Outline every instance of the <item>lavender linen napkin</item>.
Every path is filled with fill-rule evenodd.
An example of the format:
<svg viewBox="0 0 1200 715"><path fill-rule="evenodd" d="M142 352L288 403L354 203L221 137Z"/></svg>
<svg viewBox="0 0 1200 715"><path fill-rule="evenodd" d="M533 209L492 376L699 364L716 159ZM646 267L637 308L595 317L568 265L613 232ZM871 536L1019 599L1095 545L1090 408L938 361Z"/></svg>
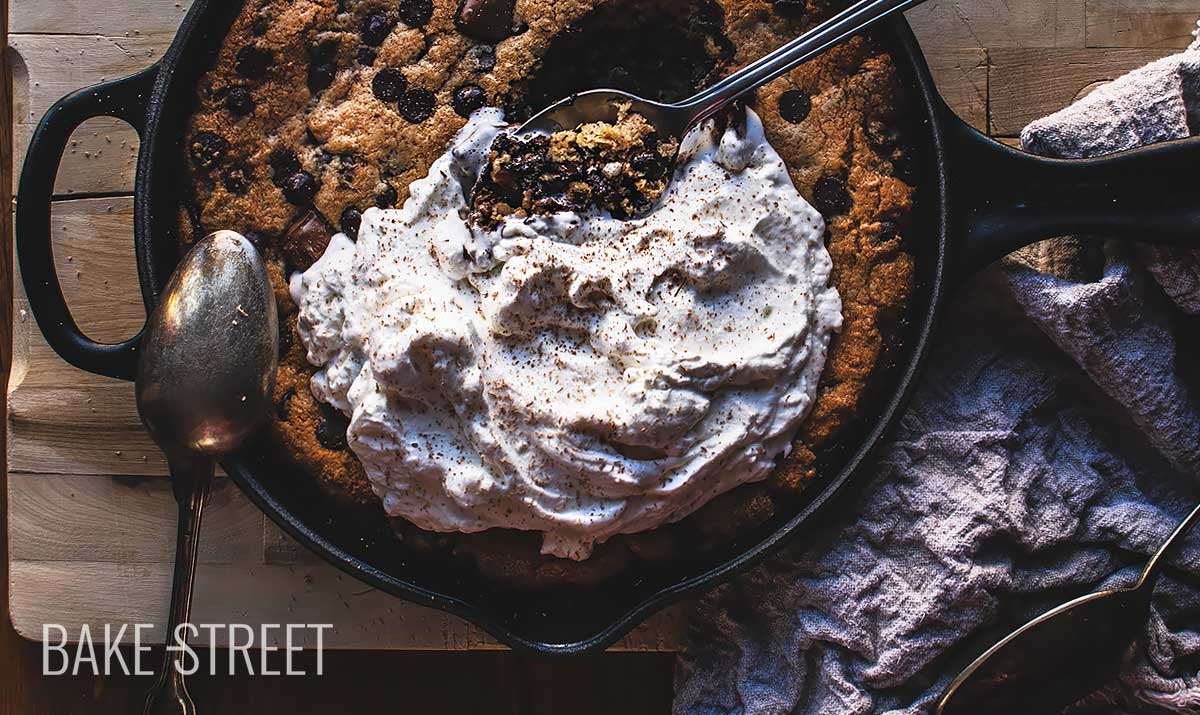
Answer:
<svg viewBox="0 0 1200 715"><path fill-rule="evenodd" d="M861 497L844 501L834 522L762 566L706 595L694 605L676 674L676 714L924 713L960 667L1009 628L1061 601L1102 587L1130 584L1146 559L1200 496L1200 251L1108 244L1089 275L1053 276L1009 260L981 274L970 289L955 297L923 382ZM1028 126L1021 140L1030 151L1057 156L1089 156L1187 135L1200 127L1200 49L1194 47L1101 88L1070 108ZM1200 711L1200 537L1193 535L1155 591L1154 611L1134 660L1104 697L1103 712Z"/></svg>

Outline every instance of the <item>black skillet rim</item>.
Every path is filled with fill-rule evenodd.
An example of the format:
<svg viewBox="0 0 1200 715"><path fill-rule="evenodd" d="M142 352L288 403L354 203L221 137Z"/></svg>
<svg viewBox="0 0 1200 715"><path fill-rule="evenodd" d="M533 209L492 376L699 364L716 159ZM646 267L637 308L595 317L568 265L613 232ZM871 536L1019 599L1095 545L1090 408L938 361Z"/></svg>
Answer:
<svg viewBox="0 0 1200 715"><path fill-rule="evenodd" d="M595 634L563 643L527 637L507 626L482 605L444 594L386 573L336 546L316 527L298 519L267 490L244 460L229 460L223 465L236 484L256 505L291 536L341 570L385 592L466 618L513 648L544 653L573 654L594 651L612 644L653 612L755 564L825 512L830 502L867 477L863 466L901 412L919 374L943 300L950 222L942 112L946 111L912 31L902 16L889 21L884 30L891 55L912 98L913 111L923 126L915 128L922 164L933 169L923 171L922 200L933 206L926 217L929 236L937 235L935 250L925 260L935 259L936 267L920 271L928 277L927 299L913 308L922 311L906 345L907 363L899 372L890 399L884 400L871 428L835 477L811 488L820 490L792 518L765 538L724 563L647 596ZM156 185L171 185L170 162L175 158L159 155L166 148L177 148L178 137L163 136L172 127L163 125L166 98L176 81L178 65L196 52L194 45L213 32L214 12L225 9L210 0L196 0L161 62L149 100L135 187L135 238L139 280L147 309L152 307L171 270L156 250L153 237L164 223L164 215L155 212Z"/></svg>

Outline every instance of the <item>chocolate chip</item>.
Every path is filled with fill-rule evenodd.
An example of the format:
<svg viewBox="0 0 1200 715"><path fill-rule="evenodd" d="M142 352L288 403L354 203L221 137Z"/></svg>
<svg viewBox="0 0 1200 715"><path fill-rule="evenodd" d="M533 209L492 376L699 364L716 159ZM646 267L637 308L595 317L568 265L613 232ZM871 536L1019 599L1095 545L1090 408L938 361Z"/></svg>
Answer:
<svg viewBox="0 0 1200 715"><path fill-rule="evenodd" d="M251 27L252 33L256 36L261 36L266 34L270 27L270 23L267 17L259 16L253 20Z"/></svg>
<svg viewBox="0 0 1200 715"><path fill-rule="evenodd" d="M386 13L380 12L373 12L364 19L362 30L363 42L371 46L378 46L385 40L390 33L393 26L393 22Z"/></svg>
<svg viewBox="0 0 1200 715"><path fill-rule="evenodd" d="M271 64L273 59L271 52L253 45L249 45L238 51L236 58L236 70L238 74L250 79L260 79L265 75Z"/></svg>
<svg viewBox="0 0 1200 715"><path fill-rule="evenodd" d="M420 27L426 24L432 16L433 12L433 5L432 0L400 0L397 10L400 20L410 27Z"/></svg>
<svg viewBox="0 0 1200 715"><path fill-rule="evenodd" d="M813 205L825 217L829 217L847 213L853 204L845 179L832 175L827 175L817 180L814 186L813 195Z"/></svg>
<svg viewBox="0 0 1200 715"><path fill-rule="evenodd" d="M346 449L348 445L346 435L349 424L348 418L338 410L323 403L319 403L322 418L315 431L317 440L321 446L328 450L339 451Z"/></svg>
<svg viewBox="0 0 1200 715"><path fill-rule="evenodd" d="M812 99L810 94L802 90L792 89L781 94L778 101L779 111L782 118L791 123L797 124L804 121L810 114L812 107Z"/></svg>
<svg viewBox="0 0 1200 715"><path fill-rule="evenodd" d="M308 211L289 227L284 234L281 244L284 257L290 270L295 271L306 271L324 253L334 232L315 211Z"/></svg>
<svg viewBox="0 0 1200 715"><path fill-rule="evenodd" d="M269 236L262 232L254 230L247 230L243 235L260 253L264 253L269 243Z"/></svg>
<svg viewBox="0 0 1200 715"><path fill-rule="evenodd" d="M225 99L225 107L232 114L236 116L245 116L253 113L256 106L249 88L238 86L228 88Z"/></svg>
<svg viewBox="0 0 1200 715"><path fill-rule="evenodd" d="M291 203L298 206L306 206L310 205L318 190L318 186L314 177L306 172L301 171L286 178L281 187L286 199Z"/></svg>
<svg viewBox="0 0 1200 715"><path fill-rule="evenodd" d="M190 156L198 168L208 171L222 161L229 148L228 142L222 137L212 132L202 131L194 135L189 147Z"/></svg>
<svg viewBox="0 0 1200 715"><path fill-rule="evenodd" d="M296 392L294 388L288 388L281 396L277 404L277 418L281 421L288 421L290 403ZM283 335L283 325L281 322L281 329L280 334Z"/></svg>
<svg viewBox="0 0 1200 715"><path fill-rule="evenodd" d="M398 105L399 113L408 121L414 123L420 123L432 116L435 103L435 96L431 91L420 88L407 90L401 97Z"/></svg>
<svg viewBox="0 0 1200 715"><path fill-rule="evenodd" d="M375 205L381 209L393 207L398 199L398 195L396 189L389 185L382 191L375 196Z"/></svg>
<svg viewBox="0 0 1200 715"><path fill-rule="evenodd" d="M251 177L251 172L249 168L243 165L235 165L225 170L222 175L222 184L230 194L241 195L247 191Z"/></svg>
<svg viewBox="0 0 1200 715"><path fill-rule="evenodd" d="M808 8L808 0L774 0L772 4L772 8L776 14L782 17L790 19L800 19L804 17Z"/></svg>
<svg viewBox="0 0 1200 715"><path fill-rule="evenodd" d="M388 67L379 71L372 80L372 90L375 97L384 102L395 102L400 100L407 88L408 84L407 79L400 69Z"/></svg>
<svg viewBox="0 0 1200 715"><path fill-rule="evenodd" d="M340 219L340 227L342 232L352 239L356 239L361 224L362 216L361 212L355 207L349 205L342 213Z"/></svg>
<svg viewBox="0 0 1200 715"><path fill-rule="evenodd" d="M666 173L667 165L667 161L660 153L648 151L643 151L632 158L630 162L631 167L636 171L642 174L648 179L655 180L662 178Z"/></svg>
<svg viewBox="0 0 1200 715"><path fill-rule="evenodd" d="M372 66L377 57L377 51L370 47L363 46L359 48L356 57L357 62L361 65L366 66Z"/></svg>
<svg viewBox="0 0 1200 715"><path fill-rule="evenodd" d="M309 67L307 84L312 94L317 94L329 86L332 82L336 73L336 67L332 62L326 61L313 62Z"/></svg>
<svg viewBox="0 0 1200 715"><path fill-rule="evenodd" d="M452 99L453 107L456 113L463 117L468 117L476 110L484 106L487 101L487 96L483 89L477 85L469 84L459 87L455 92Z"/></svg>
<svg viewBox="0 0 1200 715"><path fill-rule="evenodd" d="M455 23L462 33L477 40L492 43L499 42L513 34L513 17L515 0L461 0L455 19Z"/></svg>
<svg viewBox="0 0 1200 715"><path fill-rule="evenodd" d="M272 171L272 180L276 185L281 186L287 178L301 171L301 166L295 153L287 149L276 149L269 155L268 162Z"/></svg>

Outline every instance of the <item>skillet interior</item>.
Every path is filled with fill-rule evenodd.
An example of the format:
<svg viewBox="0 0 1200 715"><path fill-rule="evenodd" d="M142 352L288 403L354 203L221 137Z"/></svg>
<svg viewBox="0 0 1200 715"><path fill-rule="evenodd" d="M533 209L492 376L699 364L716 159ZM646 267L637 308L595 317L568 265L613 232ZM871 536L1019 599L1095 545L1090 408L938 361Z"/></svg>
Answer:
<svg viewBox="0 0 1200 715"><path fill-rule="evenodd" d="M907 23L898 18L880 32L912 97L914 141L919 155L918 192L910 249L917 261L917 287L900 341L876 379L878 393L833 446L821 453L819 474L796 505L726 546L698 556L645 567L634 566L610 580L602 589L559 588L533 593L500 586L479 576L467 563L423 560L396 539L379 510L364 511L335 506L293 467L274 460L271 449L255 445L223 465L242 489L286 531L343 570L390 593L463 615L512 646L550 652L578 652L608 645L650 613L684 594L748 565L800 528L811 530L818 512L857 475L865 479L871 468L855 469L890 424L908 392L921 359L940 301L947 229L942 148L939 124L940 103ZM167 280L178 254L177 208L185 187L177 167L185 125L193 107L193 91L200 76L211 63L241 4L210 0L197 0L164 58L149 106L136 184L136 246L143 297L150 306Z"/></svg>

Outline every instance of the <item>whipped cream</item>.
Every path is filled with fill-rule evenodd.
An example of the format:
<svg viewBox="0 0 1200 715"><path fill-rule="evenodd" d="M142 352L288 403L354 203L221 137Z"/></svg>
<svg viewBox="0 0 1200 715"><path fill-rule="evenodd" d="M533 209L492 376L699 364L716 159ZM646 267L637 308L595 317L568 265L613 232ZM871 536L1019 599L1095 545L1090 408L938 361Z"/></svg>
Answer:
<svg viewBox="0 0 1200 715"><path fill-rule="evenodd" d="M544 553L581 560L614 534L642 531L682 518L722 492L768 475L811 408L832 332L841 327L841 300L830 283L831 259L823 244L824 220L798 193L752 112L741 132L704 125L684 139L676 178L647 217L622 222L600 212L510 219L494 230L473 229L466 224L467 196L493 138L504 128L499 109L480 109L400 209L365 211L356 243L339 233L316 265L291 279L291 293L300 310L299 331L310 361L321 368L312 379L313 394L351 416L347 438L388 512L429 530L472 532L498 527L541 531Z"/></svg>

